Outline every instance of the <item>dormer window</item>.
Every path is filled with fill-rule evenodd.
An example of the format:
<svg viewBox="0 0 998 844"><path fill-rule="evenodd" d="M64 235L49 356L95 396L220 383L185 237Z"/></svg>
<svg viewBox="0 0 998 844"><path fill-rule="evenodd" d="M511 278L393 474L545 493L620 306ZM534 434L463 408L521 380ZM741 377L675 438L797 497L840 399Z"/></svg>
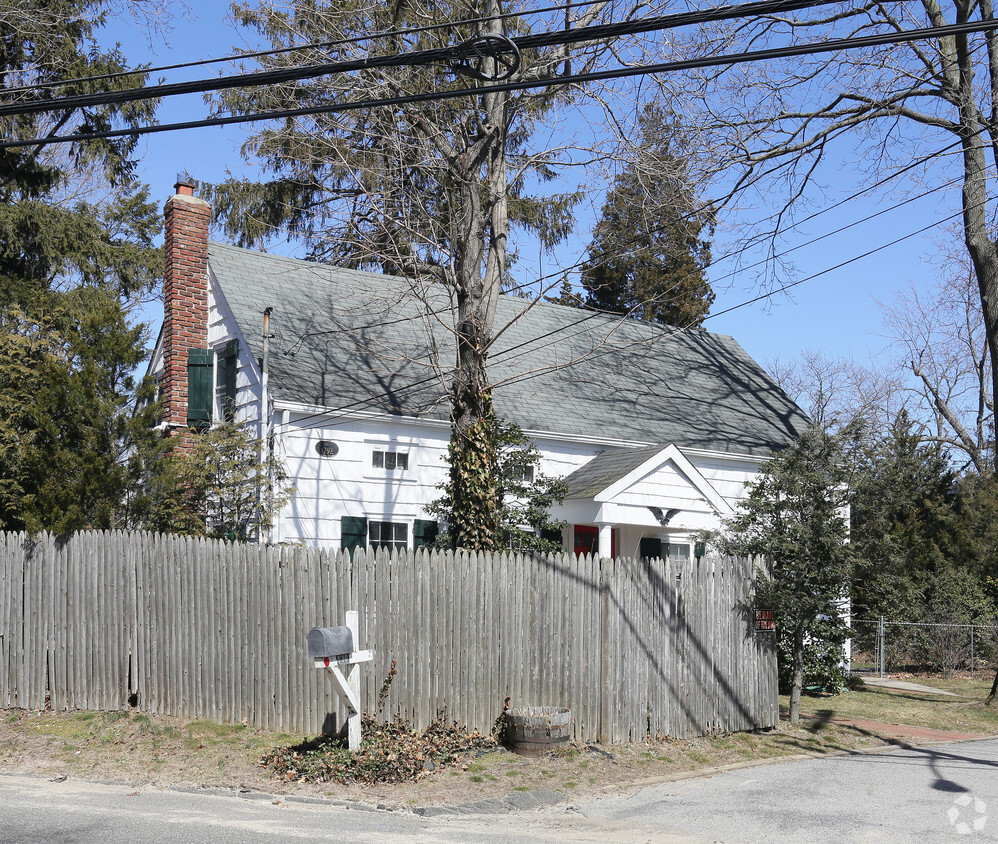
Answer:
<svg viewBox="0 0 998 844"><path fill-rule="evenodd" d="M408 469L408 452L384 451L376 451L373 452L373 468L392 470L404 470Z"/></svg>

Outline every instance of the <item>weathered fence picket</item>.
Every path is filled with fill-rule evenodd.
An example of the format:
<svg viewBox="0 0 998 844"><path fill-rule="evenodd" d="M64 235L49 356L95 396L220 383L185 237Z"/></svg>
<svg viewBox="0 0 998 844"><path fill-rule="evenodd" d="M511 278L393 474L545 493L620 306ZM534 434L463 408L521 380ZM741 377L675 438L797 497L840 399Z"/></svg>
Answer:
<svg viewBox="0 0 998 844"><path fill-rule="evenodd" d="M572 709L576 740L613 742L773 726L779 716L773 640L753 632L751 562L708 557L700 562L615 560L559 555L358 552L355 557L300 548L252 546L140 533L88 532L68 539L0 533L0 708L123 709L131 702L150 712L249 723L261 727L311 733L343 726L346 717L333 690L305 656L305 635L312 626L343 624L348 609L360 610L360 646L376 652L362 703L372 712L394 659L397 671L382 718L397 713L423 727L445 706L449 718L489 731L507 696L513 706L563 706Z"/></svg>

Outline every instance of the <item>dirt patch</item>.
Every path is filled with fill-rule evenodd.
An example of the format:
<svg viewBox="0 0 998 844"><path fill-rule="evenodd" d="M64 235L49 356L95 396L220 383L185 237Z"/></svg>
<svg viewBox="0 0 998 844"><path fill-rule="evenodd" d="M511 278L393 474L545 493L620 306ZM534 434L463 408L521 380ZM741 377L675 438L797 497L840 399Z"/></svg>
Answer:
<svg viewBox="0 0 998 844"><path fill-rule="evenodd" d="M838 724L804 725L795 729L785 724L767 732L718 735L685 741L666 741L615 746L606 749L593 745L575 746L540 759L526 759L504 750L471 752L454 763L421 774L418 780L398 784L352 785L312 784L274 779L259 764L259 757L271 749L300 741L303 736L268 732L240 725L226 725L135 713L43 712L0 711L0 772L54 777L62 776L121 783L129 787L164 786L219 788L361 801L395 808L465 803L520 791L557 791L568 799L596 794L628 783L731 764L800 754L872 747L885 741L874 731L858 732Z"/></svg>
<svg viewBox="0 0 998 844"><path fill-rule="evenodd" d="M803 718L814 724L824 721L859 731L911 741L916 744L930 742L970 740L987 737L987 734L959 732L902 724L895 724L869 719L833 716L829 717L804 714Z"/></svg>
<svg viewBox="0 0 998 844"><path fill-rule="evenodd" d="M258 764L261 756L277 748L298 744L305 736L264 731L237 724L191 721L136 712L125 713L0 711L0 772L118 782L132 787L153 786L206 787L353 800L393 807L452 805L521 792L554 790L573 800L649 779L682 776L723 766L798 755L869 749L900 738L913 743L975 735L998 735L998 708L981 704L990 684L981 679L922 677L918 680L958 693L954 698L883 689L869 689L828 697L806 697L801 705L805 717L797 728L783 722L771 731L716 735L685 741L669 740L605 747L577 745L540 759L526 759L503 750L465 752L456 762L420 773L418 780L395 784L355 785L313 784L274 778Z"/></svg>

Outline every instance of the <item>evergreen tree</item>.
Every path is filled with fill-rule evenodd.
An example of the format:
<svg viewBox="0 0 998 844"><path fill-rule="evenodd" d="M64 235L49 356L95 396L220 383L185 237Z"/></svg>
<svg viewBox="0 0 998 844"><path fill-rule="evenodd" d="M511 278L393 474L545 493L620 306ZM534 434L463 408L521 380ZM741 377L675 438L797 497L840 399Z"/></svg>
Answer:
<svg viewBox="0 0 998 844"><path fill-rule="evenodd" d="M159 229L158 212L133 177L133 139L79 141L58 149L42 145L0 151L0 404L0 528L65 532L87 526L111 527L128 478L121 459L131 423L129 401L134 385L131 374L142 358L145 333L130 315L134 301L157 285L163 258L151 243ZM30 0L0 14L2 41L0 103L13 104L67 94L128 87L141 83L143 76L95 81L73 81L127 69L119 51L99 49L93 37L108 13L108 3L89 0ZM0 126L6 138L41 138L74 129L85 132L138 124L153 116L153 104L98 106L63 111L57 115L29 114L0 116Z"/></svg>
<svg viewBox="0 0 998 844"><path fill-rule="evenodd" d="M972 573L974 585L984 593L984 599L977 604L975 622L989 624L998 632L998 480L991 474L983 476L970 474L958 479L953 510L954 525L951 555ZM985 703L992 706L998 694L998 667ZM962 600L962 608L973 610L975 604Z"/></svg>
<svg viewBox="0 0 998 844"><path fill-rule="evenodd" d="M888 621L962 624L989 623L996 610L987 596L987 578L997 573L995 547L998 535L994 526L998 517L993 478L974 475L956 477L937 443L923 443L907 413L902 410L886 434L866 440L857 451L850 484L853 490L851 540L858 559L852 589L853 613L860 618L884 617ZM931 629L908 627L893 630L890 642L894 655L949 671L969 654L969 633L949 628ZM859 628L859 643L872 647L871 630Z"/></svg>
<svg viewBox="0 0 998 844"><path fill-rule="evenodd" d="M0 317L0 495L0 529L48 530L61 533L85 527L109 528L115 526L116 507L127 487L127 471L121 460L131 430L138 421L131 418L132 370L144 359L143 326L130 325L116 295L103 289L80 288L50 299L51 312L42 319L32 319L13 306Z"/></svg>
<svg viewBox="0 0 998 844"><path fill-rule="evenodd" d="M854 613L862 617L883 616L889 620L910 621L919 615L928 598L933 574L946 565L949 546L948 516L955 480L945 458L935 446L923 444L906 412L902 410L884 435L865 438L853 454L854 464L850 484L852 488L851 539L859 561L852 591Z"/></svg>
<svg viewBox="0 0 998 844"><path fill-rule="evenodd" d="M713 210L702 202L689 183L682 155L672 149L678 141L678 129L659 108L647 107L641 119L641 142L636 156L615 181L606 198L601 217L594 230L588 259L581 269L581 281L586 293L585 306L684 328L701 326L715 297L704 271L711 259L709 238L713 229Z"/></svg>
<svg viewBox="0 0 998 844"><path fill-rule="evenodd" d="M783 451L768 461L727 525L722 547L730 553L758 557L763 564L757 591L759 603L776 610L778 633L789 638L790 722L798 723L805 668L805 648L810 638L819 642L828 638L830 627L841 628L841 603L848 595L853 556L845 513L848 498L846 466L841 441L818 426L811 426Z"/></svg>

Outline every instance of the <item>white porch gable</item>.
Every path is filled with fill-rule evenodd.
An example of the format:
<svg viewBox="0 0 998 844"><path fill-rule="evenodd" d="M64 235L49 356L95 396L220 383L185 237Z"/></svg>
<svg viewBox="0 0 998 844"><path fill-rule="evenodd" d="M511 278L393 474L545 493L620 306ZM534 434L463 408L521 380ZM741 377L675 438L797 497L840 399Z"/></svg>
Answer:
<svg viewBox="0 0 998 844"><path fill-rule="evenodd" d="M573 526L582 525L596 526L599 531L599 552L601 556L639 556L641 538L656 537L667 543L688 542L693 533L718 527L720 519L733 513L731 505L690 461L675 444L601 454L565 478L569 488L565 501L555 514Z"/></svg>

